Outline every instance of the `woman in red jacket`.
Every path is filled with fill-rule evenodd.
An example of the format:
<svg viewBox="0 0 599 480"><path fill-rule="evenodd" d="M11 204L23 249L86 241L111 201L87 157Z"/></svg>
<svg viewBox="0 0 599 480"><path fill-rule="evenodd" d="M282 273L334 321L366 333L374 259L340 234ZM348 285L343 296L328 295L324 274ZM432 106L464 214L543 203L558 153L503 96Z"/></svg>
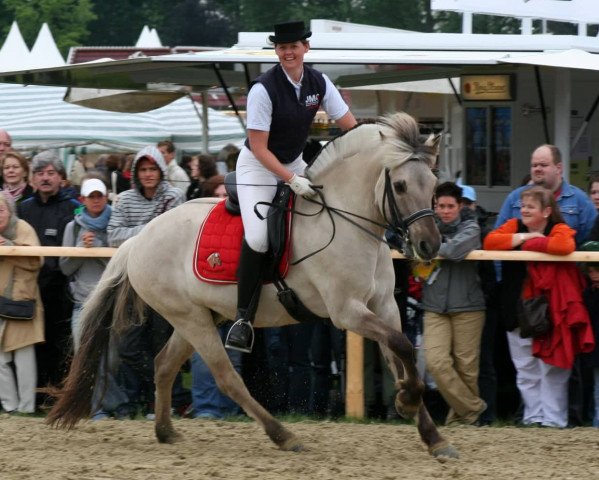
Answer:
<svg viewBox="0 0 599 480"><path fill-rule="evenodd" d="M512 325L506 325L511 357L517 371L517 383L524 405L523 423L563 428L568 425L568 382L574 357L578 353L593 348L589 319L580 294L584 287L584 281L575 264L568 262L521 262L507 261L502 263L502 275L501 302L504 318L512 320ZM535 186L523 191L521 195L521 220L512 218L486 236L483 248L490 250L510 250L517 249L549 253L555 255L567 255L575 250L575 231L565 223L550 191L540 186ZM547 297L553 325L552 331L544 336L533 338L521 338L516 323L515 308L520 298L529 298L542 294Z"/></svg>

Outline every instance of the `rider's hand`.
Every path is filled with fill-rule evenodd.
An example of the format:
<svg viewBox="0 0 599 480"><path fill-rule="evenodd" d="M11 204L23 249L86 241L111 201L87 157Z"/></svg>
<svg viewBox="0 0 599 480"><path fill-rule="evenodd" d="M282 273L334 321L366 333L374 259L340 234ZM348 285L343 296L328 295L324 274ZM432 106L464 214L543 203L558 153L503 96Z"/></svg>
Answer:
<svg viewBox="0 0 599 480"><path fill-rule="evenodd" d="M308 198L316 195L316 191L312 187L311 181L304 177L301 177L296 174L294 174L291 178L288 183L293 191L297 194Z"/></svg>

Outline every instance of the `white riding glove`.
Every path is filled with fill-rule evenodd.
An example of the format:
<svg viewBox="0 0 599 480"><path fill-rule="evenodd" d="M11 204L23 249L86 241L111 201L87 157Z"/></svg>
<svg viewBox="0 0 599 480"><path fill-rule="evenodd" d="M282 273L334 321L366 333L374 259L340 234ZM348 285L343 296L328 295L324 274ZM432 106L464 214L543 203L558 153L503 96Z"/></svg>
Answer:
<svg viewBox="0 0 599 480"><path fill-rule="evenodd" d="M293 191L297 194L308 198L316 195L316 191L312 187L310 180L304 177L301 177L296 174L294 174L291 178L288 183Z"/></svg>

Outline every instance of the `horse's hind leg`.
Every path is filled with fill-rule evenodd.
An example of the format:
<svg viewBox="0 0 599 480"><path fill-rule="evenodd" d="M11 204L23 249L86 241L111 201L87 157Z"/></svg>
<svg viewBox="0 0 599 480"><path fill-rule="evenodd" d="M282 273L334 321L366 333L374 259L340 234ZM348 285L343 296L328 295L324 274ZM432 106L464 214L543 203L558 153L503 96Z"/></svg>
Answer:
<svg viewBox="0 0 599 480"><path fill-rule="evenodd" d="M251 396L242 379L232 366L217 330L211 320L208 322L198 321L198 310L195 311L195 320L190 320L183 323L178 322L175 327L196 349L212 373L220 390L240 406L248 415L256 420L263 428L272 441L283 450L298 451L304 449L298 438L288 430L266 410Z"/></svg>
<svg viewBox="0 0 599 480"><path fill-rule="evenodd" d="M154 361L155 367L155 385L156 389L155 398L155 433L159 442L164 443L173 443L181 437L174 429L171 420L171 407L172 389L175 378L183 363L190 357L193 352L193 347L175 330L166 344L156 357Z"/></svg>

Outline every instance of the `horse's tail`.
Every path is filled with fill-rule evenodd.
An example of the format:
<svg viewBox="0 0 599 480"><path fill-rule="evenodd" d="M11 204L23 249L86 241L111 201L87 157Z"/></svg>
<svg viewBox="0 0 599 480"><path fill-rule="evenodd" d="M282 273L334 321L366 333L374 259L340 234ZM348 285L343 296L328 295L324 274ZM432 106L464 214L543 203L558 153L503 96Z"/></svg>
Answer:
<svg viewBox="0 0 599 480"><path fill-rule="evenodd" d="M47 416L46 423L56 427L70 429L82 419L90 417L101 361L104 366L104 374L108 368L109 349L111 345L111 332L116 336L132 324L135 319L143 319L143 309L145 304L132 288L127 271L127 259L134 242L131 240L124 243L109 262L98 284L85 303L80 316L82 327L80 347L73 358L70 369L61 390L57 392L57 401Z"/></svg>

